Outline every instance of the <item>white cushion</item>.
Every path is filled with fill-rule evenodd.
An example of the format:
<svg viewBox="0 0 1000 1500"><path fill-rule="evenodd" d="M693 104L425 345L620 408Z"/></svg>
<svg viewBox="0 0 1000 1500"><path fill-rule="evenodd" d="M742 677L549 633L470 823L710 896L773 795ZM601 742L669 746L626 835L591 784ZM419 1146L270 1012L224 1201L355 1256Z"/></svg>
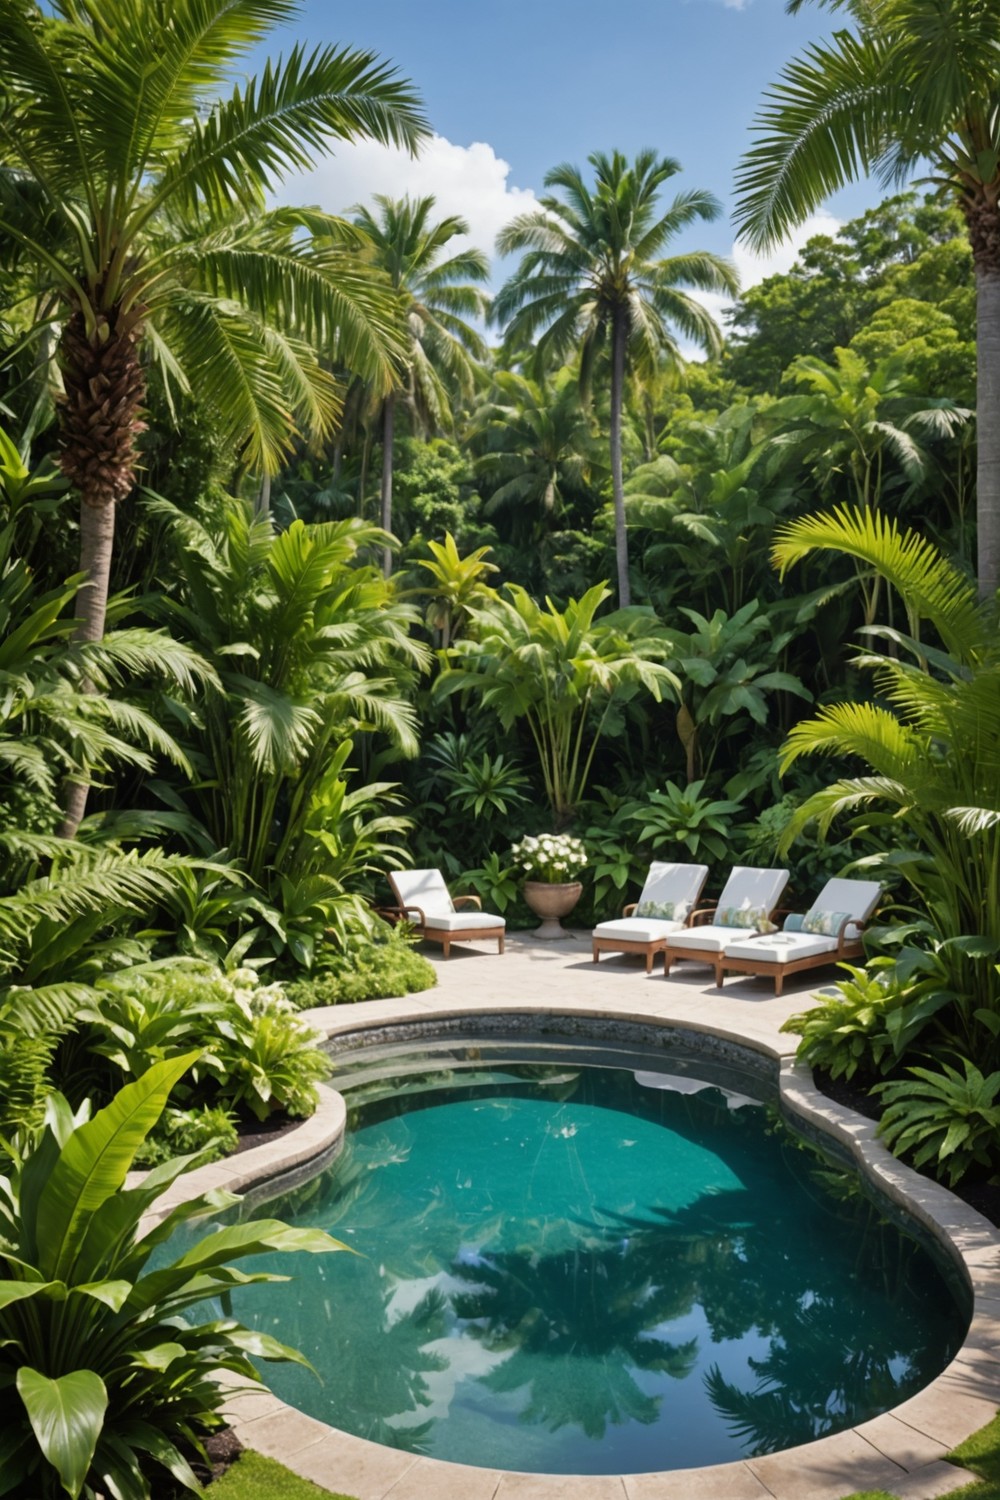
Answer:
<svg viewBox="0 0 1000 1500"><path fill-rule="evenodd" d="M882 888L879 882L834 878L827 882L806 914L806 920L810 915L822 912L838 912L852 915L859 922L863 922L870 916L882 894ZM853 935L850 926L846 933Z"/></svg>
<svg viewBox="0 0 1000 1500"><path fill-rule="evenodd" d="M718 902L719 909L732 908L762 907L769 912L776 906L789 877L788 870L734 866L727 880Z"/></svg>
<svg viewBox="0 0 1000 1500"><path fill-rule="evenodd" d="M667 938L668 949L695 949L713 953L721 953L733 939L735 929L731 927L721 927L705 924L687 928Z"/></svg>
<svg viewBox="0 0 1000 1500"><path fill-rule="evenodd" d="M439 916L426 915L424 928L440 931L459 932L467 930L488 928L499 930L505 929L505 918L491 914L482 912L478 911L466 911Z"/></svg>
<svg viewBox="0 0 1000 1500"><path fill-rule="evenodd" d="M752 940L743 939L728 943L725 948L725 958L752 959L768 962L783 963L796 959L816 956L826 952L835 953L838 941L834 938L798 932L772 934Z"/></svg>
<svg viewBox="0 0 1000 1500"><path fill-rule="evenodd" d="M686 903L689 912L694 906L707 878L708 866L655 861L651 864L637 906L650 901L659 904L673 904Z"/></svg>
<svg viewBox="0 0 1000 1500"><path fill-rule="evenodd" d="M427 917L432 914L442 916L454 913L454 905L441 872L436 869L417 869L393 872L391 881L402 905L420 907Z"/></svg>
<svg viewBox="0 0 1000 1500"><path fill-rule="evenodd" d="M645 942L659 941L669 934L683 929L683 922L629 917L602 923L593 929L592 937L614 941Z"/></svg>

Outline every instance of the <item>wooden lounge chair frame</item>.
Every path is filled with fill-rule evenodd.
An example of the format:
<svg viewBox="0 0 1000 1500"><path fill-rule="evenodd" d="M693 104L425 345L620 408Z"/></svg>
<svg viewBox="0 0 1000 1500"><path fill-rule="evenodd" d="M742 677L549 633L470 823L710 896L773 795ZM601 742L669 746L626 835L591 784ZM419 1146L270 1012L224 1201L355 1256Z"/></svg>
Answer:
<svg viewBox="0 0 1000 1500"><path fill-rule="evenodd" d="M595 936L592 939L592 961L598 964L601 951L644 955L646 974L651 974L654 956L666 950L666 937L647 940L635 940L615 938L603 938ZM632 916L640 902L627 904L623 909L621 917L626 918ZM685 927L691 925L691 915L682 923Z"/></svg>
<svg viewBox="0 0 1000 1500"><path fill-rule="evenodd" d="M722 988L723 978L724 950L715 953L699 947L686 948L677 944L676 937L670 946L664 946L664 977L669 976L671 966L677 960L688 960L712 967L716 987ZM718 909L718 902L713 902L692 912L686 926L710 925ZM734 934L740 933L742 939L765 935L751 932L747 929L733 928ZM775 908L769 915L771 919L783 917L788 914L786 908Z"/></svg>
<svg viewBox="0 0 1000 1500"><path fill-rule="evenodd" d="M388 910L399 919L405 918L413 927L418 936L428 941L440 943L443 948L443 957L449 959L452 942L460 942L494 939L498 940L498 955L504 954L505 936L505 927L497 928L496 923L481 928L471 927L453 931L426 927L426 917L422 908L416 905L404 903L390 874L387 878L396 898L396 906ZM457 907L461 904L469 904L481 910L482 904L480 897L476 895L451 897L453 906Z"/></svg>
<svg viewBox="0 0 1000 1500"><path fill-rule="evenodd" d="M722 988L723 972L773 978L775 996L781 996L785 978L796 973L865 957L861 934L868 923L846 916L838 928L836 949L784 961L769 959L756 960L745 957L727 958L723 952L716 976L716 986ZM744 935L739 941L767 940L775 935L757 933ZM849 926L857 929L857 935L848 939L846 933Z"/></svg>

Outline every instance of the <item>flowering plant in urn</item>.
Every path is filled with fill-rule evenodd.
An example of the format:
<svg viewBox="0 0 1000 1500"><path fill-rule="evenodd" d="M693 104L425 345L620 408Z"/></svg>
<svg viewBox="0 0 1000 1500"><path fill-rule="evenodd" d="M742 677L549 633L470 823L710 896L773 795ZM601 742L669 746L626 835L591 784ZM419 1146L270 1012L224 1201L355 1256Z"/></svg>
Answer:
<svg viewBox="0 0 1000 1500"><path fill-rule="evenodd" d="M566 834L544 834L537 836L527 836L512 847L511 854L524 870L528 879L549 883L564 883L573 881L587 863L585 848L581 840Z"/></svg>

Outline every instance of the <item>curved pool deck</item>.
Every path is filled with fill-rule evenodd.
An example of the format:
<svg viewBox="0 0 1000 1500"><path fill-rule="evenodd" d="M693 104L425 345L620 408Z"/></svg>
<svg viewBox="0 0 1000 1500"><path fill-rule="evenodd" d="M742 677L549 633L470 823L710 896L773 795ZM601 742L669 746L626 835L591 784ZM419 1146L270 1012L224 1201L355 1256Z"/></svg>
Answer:
<svg viewBox="0 0 1000 1500"><path fill-rule="evenodd" d="M416 1456L340 1432L288 1406L269 1392L233 1394L228 1414L243 1444L275 1458L323 1488L363 1500L769 1500L837 1500L856 1491L880 1489L906 1500L932 1500L972 1481L976 1477L944 1461L944 1454L992 1418L1000 1404L1000 1233L957 1197L898 1163L876 1139L872 1123L832 1102L815 1090L809 1071L793 1063L795 1037L779 1033L783 1020L808 1005L815 979L776 999L766 981L735 978L717 992L707 969L691 966L647 978L637 959L609 958L592 965L588 934L552 944L512 935L503 958L481 945L454 950L448 962L434 954L439 987L422 995L308 1012L309 1019L330 1038L346 1043L352 1034L466 1015L548 1015L682 1026L749 1046L778 1060L783 1107L839 1140L882 1194L907 1207L965 1268L975 1303L966 1342L946 1370L921 1392L884 1415L799 1448L707 1468L614 1476L552 1476L479 1469ZM158 1218L176 1201L212 1186L240 1192L305 1164L334 1146L343 1132L346 1112L339 1095L325 1089L322 1109L299 1129L252 1151L187 1175L157 1206Z"/></svg>

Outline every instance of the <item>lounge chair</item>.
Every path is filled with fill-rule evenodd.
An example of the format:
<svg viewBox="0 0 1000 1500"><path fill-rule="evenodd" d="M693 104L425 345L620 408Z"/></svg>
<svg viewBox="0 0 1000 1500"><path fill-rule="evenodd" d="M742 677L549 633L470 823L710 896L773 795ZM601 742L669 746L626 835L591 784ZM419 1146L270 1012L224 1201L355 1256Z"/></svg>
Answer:
<svg viewBox="0 0 1000 1500"><path fill-rule="evenodd" d="M505 918L480 911L459 912L455 909L459 903L471 903L478 909L481 904L478 895L461 896L453 900L441 873L436 868L392 872L387 876L397 902L394 915L406 917L421 938L442 944L444 957L450 958L450 946L453 941L498 940L498 954L504 953Z"/></svg>
<svg viewBox="0 0 1000 1500"><path fill-rule="evenodd" d="M864 956L860 934L881 898L882 888L877 882L834 878L828 881L805 915L793 914L786 917L783 931L751 937L740 937L726 946L722 965L724 972L773 977L776 995L781 995L784 978L795 973Z"/></svg>
<svg viewBox="0 0 1000 1500"><path fill-rule="evenodd" d="M717 986L722 984L721 967L725 951L734 938L734 929L753 931L773 930L771 916L789 877L789 871L736 866L731 872L717 902L692 912L689 926L679 933L667 936L664 952L664 972L667 976L674 961L687 960L708 964L713 968Z"/></svg>
<svg viewBox="0 0 1000 1500"><path fill-rule="evenodd" d="M592 957L596 964L601 952L639 953L645 956L647 974L651 972L654 954L665 950L667 935L682 930L696 905L708 873L707 866L677 863L652 862L638 902L625 906L621 919L604 922L595 927L592 934Z"/></svg>

